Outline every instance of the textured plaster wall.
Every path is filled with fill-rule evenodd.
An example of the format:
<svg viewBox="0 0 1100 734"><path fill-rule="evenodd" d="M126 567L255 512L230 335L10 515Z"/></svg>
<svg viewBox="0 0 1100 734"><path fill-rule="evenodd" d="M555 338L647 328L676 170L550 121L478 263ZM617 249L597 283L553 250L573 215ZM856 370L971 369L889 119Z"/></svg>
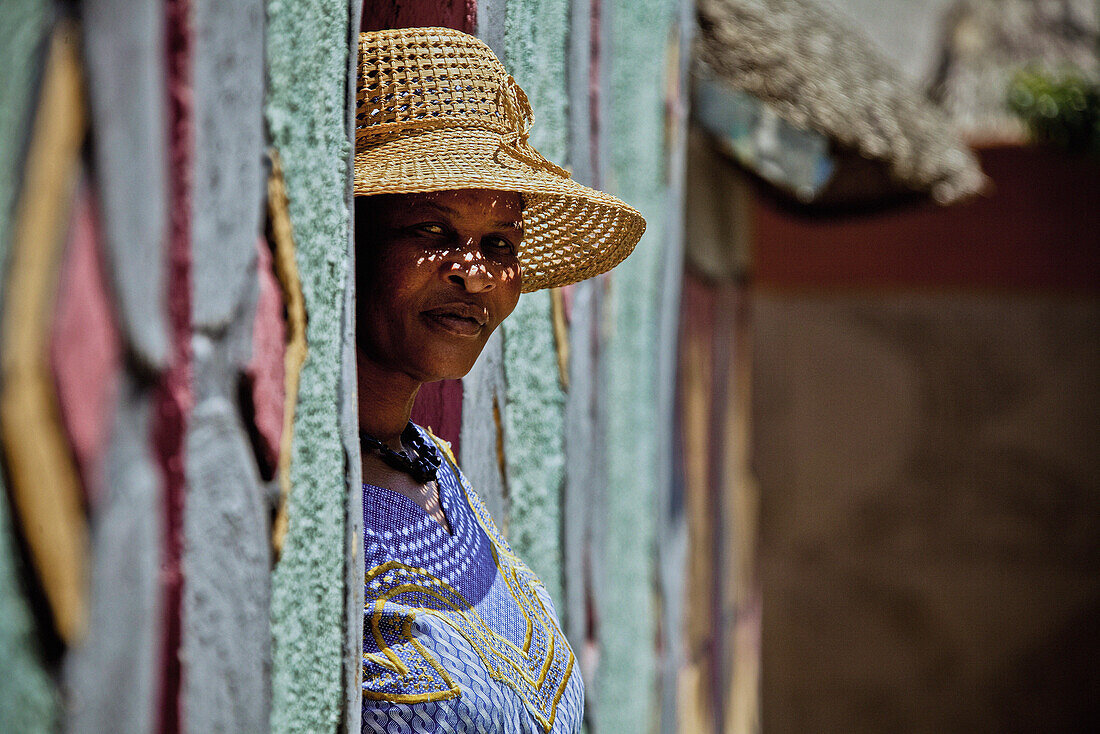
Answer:
<svg viewBox="0 0 1100 734"><path fill-rule="evenodd" d="M574 331L569 402L559 382L548 292L525 295L504 327L503 368L507 398L504 419L509 539L553 592L577 650L585 644L581 616L585 610L583 544L594 543L590 557L601 655L595 677L587 681L590 720L600 732L641 732L651 728L656 713L655 616L653 601L658 496L664 488L659 440L668 440L661 427L659 351L662 347L660 314L677 300L664 298L669 246L662 223L669 211L665 173L664 81L668 73L668 39L677 4L665 1L601 3L594 101L586 64L592 6L585 3L486 0L479 4L479 34L503 56L506 66L529 95L536 116L531 140L549 158L573 168L589 183L596 170L603 174L602 184L643 211L650 228L635 254L611 276L610 300L604 301L599 284L583 284L573 294ZM598 138L592 142L589 102L597 102ZM598 163L585 158L594 149L601 153ZM601 336L588 341L592 328Z"/></svg>
<svg viewBox="0 0 1100 734"><path fill-rule="evenodd" d="M308 320L307 337L310 352L302 372L291 467L293 489L289 501L289 525L282 554L272 578L272 623L273 649L271 730L278 732L335 732L343 705L345 555L356 557L345 545L345 456L340 427L341 386L349 214L346 193L350 148L346 131L345 90L348 68L349 7L338 0L273 0L268 3L268 93L265 111L272 141L282 155Z"/></svg>
<svg viewBox="0 0 1100 734"><path fill-rule="evenodd" d="M57 700L54 685L37 644L35 623L20 583L21 568L7 493L0 473L0 659L4 660L5 682L0 687L0 731L42 733L54 731L57 712ZM18 189L19 173L25 141L24 133L31 109L39 58L38 54L47 30L48 4L37 0L15 0L0 4L0 68L5 68L5 83L0 86L0 294L4 283L6 257L10 244L13 205Z"/></svg>
<svg viewBox="0 0 1100 734"><path fill-rule="evenodd" d="M35 87L40 66L40 54L47 30L50 11L48 3L43 0L11 0L0 5L0 57L6 70L5 83L0 89L0 260L6 259L10 243L13 208L19 185L21 164L24 152Z"/></svg>
<svg viewBox="0 0 1100 734"><path fill-rule="evenodd" d="M598 410L600 336L598 327L602 306L603 279L594 279L571 286L567 305L563 297L563 314L568 325L568 385L565 403L563 441L565 468L562 497L562 560L563 588L557 611L565 632L575 649L583 649L587 642L592 601L591 571L595 561L591 552L591 544L602 496L602 480L604 472L603 432ZM598 63L598 49L593 46L594 12L599 6L592 0L572 0L567 43L567 110L569 125L569 166L574 179L583 184L595 186L595 141L592 72ZM599 704L590 686L586 693L586 718L591 721ZM591 671L582 664L582 671L587 675Z"/></svg>
<svg viewBox="0 0 1100 734"><path fill-rule="evenodd" d="M255 306L259 288L256 266L256 238L261 226L263 179L263 1L223 2L196 0L193 5L195 143L192 236L192 336L194 409L189 422L185 448L189 490L184 514L182 652L185 665L182 688L183 721L189 732L237 731L260 732L267 730L270 707L269 677L270 509L237 399L238 381L251 357Z"/></svg>
<svg viewBox="0 0 1100 734"><path fill-rule="evenodd" d="M656 397L660 290L665 238L665 195L664 84L669 62L667 53L673 5L663 0L617 0L603 4L603 80L601 145L603 181L608 190L636 206L647 219L647 230L634 254L612 273L607 313L606 376L608 474L603 542L603 578L596 581L602 589L599 611L602 656L597 680L592 682L599 699L595 728L600 732L643 732L651 729L656 712L654 558L659 466L657 459L658 441L669 439L659 427Z"/></svg>
<svg viewBox="0 0 1100 734"><path fill-rule="evenodd" d="M564 466L563 442L564 398L559 379L550 315L550 296L548 290L524 295L512 316L504 324L504 367L507 401L503 418L510 504L508 537L515 550L537 573L556 601L562 599L561 494ZM564 162L568 152L567 99L565 64L569 6L564 0L513 0L507 4L505 21L504 64L528 95L536 117L530 141L549 159Z"/></svg>
<svg viewBox="0 0 1100 734"><path fill-rule="evenodd" d="M359 24L357 5L340 0L252 0L224 7L209 0L171 3L179 15L167 24L163 5L147 0L118 22L117 0L88 0L84 10L84 32L103 257L125 351L103 467L104 496L93 508L89 637L65 656L64 679L82 703L64 715L72 730L148 731L158 723L194 731L357 731L362 579L357 475L349 256L349 40ZM659 483L655 391L664 189L663 86L669 2L602 2L600 86L604 185L644 211L651 228L637 252L612 278L606 300L603 280L576 288L569 440L548 291L525 296L467 385L462 448L480 447L470 477L486 476L484 491L514 546L547 584L580 653L587 616L584 544L594 537L601 668L588 684L600 731L647 731L655 709L654 504ZM308 323L308 346L294 422L288 532L270 579L266 498L242 416L237 382L251 355L257 292L255 248L262 208L261 147L268 141L281 155ZM592 176L587 66L566 62L586 57L592 3L563 0L485 0L464 5L482 21L480 30L530 96L536 120L531 139L550 158ZM0 686L0 731L50 731L57 716L54 672L41 659L5 495L0 492L0 653L15 683ZM19 159L48 4L23 0L0 4L0 53L9 82L0 91L0 257L6 253ZM159 585L164 507L163 440L166 419L185 458L188 492L182 523L182 621ZM182 355L192 373L174 372L188 393L168 418L150 387ZM164 235L170 215L176 239L195 260L180 265L194 281L168 277ZM166 26L175 64L193 75L193 95L166 95ZM183 319L149 306L185 290ZM187 175L167 180L167 172L184 150ZM606 407L606 442L596 403Z"/></svg>
<svg viewBox="0 0 1100 734"><path fill-rule="evenodd" d="M170 334L167 303L175 297L177 326L187 322L185 286L168 289L167 244L170 189L182 205L190 191L182 174L190 155L186 128L186 46L174 48L171 57L181 75L172 79L176 105L168 116L167 30L186 37L186 29L167 22L167 6L153 1L120 4L117 0L97 0L83 5L83 37L95 171L94 186L102 225L100 250L110 286L110 299L126 354L113 409L104 412L104 429L109 431L103 458L103 493L91 516L88 634L65 658L64 680L72 701L65 718L68 731L149 731L157 719L175 724L178 671L176 648L168 631L179 618L167 590L179 588L179 567L166 551L166 527L179 528L166 517L167 467L171 464L175 500L180 500L181 406L161 372L180 345L183 328ZM187 239L180 225L190 208L180 205L173 225L177 274L187 272ZM172 387L186 390L185 371L174 371ZM177 123L170 137L168 119ZM169 183L169 159L174 177Z"/></svg>
<svg viewBox="0 0 1100 734"><path fill-rule="evenodd" d="M18 579L20 572L14 540L12 536L11 511L6 494L0 494L0 657L4 658L7 678L0 688L0 731L36 734L54 731L58 704L55 687L41 656L35 635L35 621L23 595Z"/></svg>

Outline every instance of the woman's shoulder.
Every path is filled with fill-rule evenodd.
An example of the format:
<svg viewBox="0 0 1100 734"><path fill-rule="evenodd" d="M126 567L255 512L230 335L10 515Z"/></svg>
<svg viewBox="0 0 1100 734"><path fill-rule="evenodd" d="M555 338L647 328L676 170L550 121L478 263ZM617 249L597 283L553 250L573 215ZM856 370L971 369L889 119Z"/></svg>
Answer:
<svg viewBox="0 0 1100 734"><path fill-rule="evenodd" d="M512 549L498 528L481 497L464 475L453 452L451 443L437 436L428 428L417 426L425 436L431 440L439 449L443 455L444 459L453 475L464 499L478 522L492 541L508 555L513 555Z"/></svg>

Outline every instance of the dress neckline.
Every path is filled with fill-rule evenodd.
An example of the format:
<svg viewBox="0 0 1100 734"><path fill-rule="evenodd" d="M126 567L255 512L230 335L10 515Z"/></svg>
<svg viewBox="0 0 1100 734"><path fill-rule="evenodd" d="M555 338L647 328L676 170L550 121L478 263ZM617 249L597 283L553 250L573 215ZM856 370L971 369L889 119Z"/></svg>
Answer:
<svg viewBox="0 0 1100 734"><path fill-rule="evenodd" d="M437 491L442 512L447 523L447 527L431 517L425 509L411 498L404 494L388 488L366 482L362 483L362 489L373 494L375 498L391 505L399 505L405 509L418 513L433 526L437 528L445 536L453 537L455 530L455 525L453 514L448 507L449 503L444 498L444 491L442 483L437 480Z"/></svg>
<svg viewBox="0 0 1100 734"><path fill-rule="evenodd" d="M426 510L410 497L400 492L367 482L362 482L362 491L371 493L376 501L380 502L382 508L393 510L394 515L407 517L407 512L412 512L415 518L428 520L428 526L433 534L437 532L446 538L454 539L459 531L459 519L455 513L461 498L452 495L452 487L457 487L459 483L451 463L443 454L442 450L436 447L443 459L435 481L440 507L447 524L443 525L430 516ZM414 425L424 439L435 446L433 439L425 430Z"/></svg>

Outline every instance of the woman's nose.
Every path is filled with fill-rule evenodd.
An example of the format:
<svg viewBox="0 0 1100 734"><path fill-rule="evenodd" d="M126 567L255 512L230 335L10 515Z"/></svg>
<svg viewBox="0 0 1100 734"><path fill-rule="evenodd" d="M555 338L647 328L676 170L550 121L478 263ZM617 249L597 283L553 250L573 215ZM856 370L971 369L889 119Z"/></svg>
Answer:
<svg viewBox="0 0 1100 734"><path fill-rule="evenodd" d="M466 290L473 293L489 291L496 286L497 275L492 271L492 264L484 256L477 241L470 237L463 247L450 262L446 277L453 283L462 287Z"/></svg>

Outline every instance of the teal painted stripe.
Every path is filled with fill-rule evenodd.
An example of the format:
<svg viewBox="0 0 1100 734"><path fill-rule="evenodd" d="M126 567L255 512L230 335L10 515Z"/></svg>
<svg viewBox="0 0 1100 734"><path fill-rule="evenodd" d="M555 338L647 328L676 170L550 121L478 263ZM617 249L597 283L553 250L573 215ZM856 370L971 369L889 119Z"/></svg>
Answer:
<svg viewBox="0 0 1100 734"><path fill-rule="evenodd" d="M44 734L55 730L59 703L54 682L47 670L37 644L36 622L23 595L20 583L20 566L6 489L0 476L0 660L4 660L5 682L0 687L0 731ZM40 0L5 0L0 6L0 68L4 69L5 81L0 87L0 294L2 290L4 266L10 243L13 209L19 185L19 176L39 58L37 53L48 30L49 4Z"/></svg>
<svg viewBox="0 0 1100 734"><path fill-rule="evenodd" d="M658 322L666 213L664 87L670 61L667 51L674 3L669 0L614 0L604 4L602 62L604 66L603 119L600 146L605 187L639 209L647 219L647 231L634 253L612 273L606 314L610 328L606 346L607 453L608 469L602 554L602 596L599 601L601 660L595 693L598 703L595 728L602 733L653 731L657 720L655 565L658 476L658 442L669 438L658 427L657 403Z"/></svg>
<svg viewBox="0 0 1100 734"><path fill-rule="evenodd" d="M0 659L4 660L5 682L0 687L0 731L33 734L44 734L55 731L59 702L55 684L44 664L37 642L36 621L33 617L20 588L19 577L21 570L11 524L11 513L5 487L0 479Z"/></svg>
<svg viewBox="0 0 1100 734"><path fill-rule="evenodd" d="M349 9L343 0L271 0L268 4L267 62L268 66L268 96L265 111L272 141L282 155L308 320L309 356L303 368L295 426L288 530L281 558L273 575L272 602L273 667L271 729L275 732L333 732L339 727L343 702L345 519L345 457L341 439L339 412L346 254L350 221L345 192L351 151L346 128L345 91L348 69Z"/></svg>
<svg viewBox="0 0 1100 734"><path fill-rule="evenodd" d="M4 71L5 81L0 87L0 267L3 267L9 249L14 208L19 187L22 160L30 131L32 98L41 68L43 46L51 13L50 4L41 0L5 0L0 6L0 62ZM3 294L3 282L0 278L0 294Z"/></svg>
<svg viewBox="0 0 1100 734"><path fill-rule="evenodd" d="M510 514L507 525L509 542L545 584L558 607L562 602L562 524L561 509L564 462L563 440L565 397L560 384L550 314L549 292L543 291L524 295L512 316L504 322L504 372L507 392L504 420ZM530 140L547 158L564 164L568 149L566 62L569 4L565 0L509 0L505 11L504 64L527 94L535 114Z"/></svg>

